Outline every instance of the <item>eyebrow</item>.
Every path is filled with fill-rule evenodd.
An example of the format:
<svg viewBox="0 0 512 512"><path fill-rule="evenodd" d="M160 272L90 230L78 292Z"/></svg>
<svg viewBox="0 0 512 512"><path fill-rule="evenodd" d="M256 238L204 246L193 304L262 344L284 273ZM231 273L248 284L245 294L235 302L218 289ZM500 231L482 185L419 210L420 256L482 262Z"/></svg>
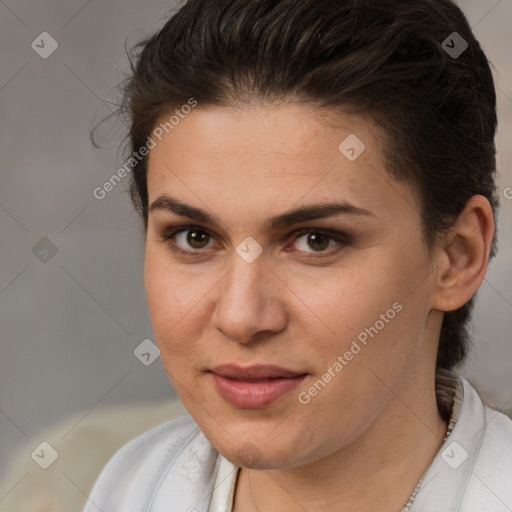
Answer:
<svg viewBox="0 0 512 512"><path fill-rule="evenodd" d="M286 228L299 223L317 219L326 218L342 214L374 216L371 212L347 202L341 203L322 203L302 206L284 213L274 216L269 217L264 220L264 228L268 230L277 230ZM199 222L213 226L217 225L215 218L203 209L192 206L166 195L161 195L149 206L149 213L159 210L168 211L180 216L186 217Z"/></svg>

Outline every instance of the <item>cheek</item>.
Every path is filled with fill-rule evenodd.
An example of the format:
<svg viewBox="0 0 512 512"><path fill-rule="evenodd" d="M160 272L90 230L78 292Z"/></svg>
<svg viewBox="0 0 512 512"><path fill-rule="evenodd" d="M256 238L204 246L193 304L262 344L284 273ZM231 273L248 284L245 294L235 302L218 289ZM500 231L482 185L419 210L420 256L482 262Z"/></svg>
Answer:
<svg viewBox="0 0 512 512"><path fill-rule="evenodd" d="M428 267L420 254L408 254L406 260L395 251L376 252L355 264L314 281L315 285L311 286L312 279L308 277L294 283L293 288L308 306L307 315L298 315L299 322L306 322L303 326L315 340L314 347L308 347L312 355L317 354L319 364L316 368L329 367L336 361L337 356L347 354L348 366L354 367L382 369L390 374L404 367L406 361L419 346L428 310L425 291L427 284Z"/></svg>
<svg viewBox="0 0 512 512"><path fill-rule="evenodd" d="M200 332L204 328L199 318L201 312L201 301L214 284L208 282L208 275L204 273L194 276L184 271L178 266L170 264L158 251L147 248L146 252L144 270L144 279L149 312L154 333L161 352L161 356L164 363L187 358L195 347L194 340L200 339Z"/></svg>
<svg viewBox="0 0 512 512"><path fill-rule="evenodd" d="M355 265L328 273L318 273L314 280L310 275L300 279L294 278L293 288L300 300L296 301L297 305L303 303L308 307L306 316L302 315L297 317L300 321L306 318L310 319L309 326L317 325L322 332L318 331L320 343L328 344L337 339L342 345L379 320L381 314L385 314L399 298L399 294L394 277L390 271L369 262Z"/></svg>

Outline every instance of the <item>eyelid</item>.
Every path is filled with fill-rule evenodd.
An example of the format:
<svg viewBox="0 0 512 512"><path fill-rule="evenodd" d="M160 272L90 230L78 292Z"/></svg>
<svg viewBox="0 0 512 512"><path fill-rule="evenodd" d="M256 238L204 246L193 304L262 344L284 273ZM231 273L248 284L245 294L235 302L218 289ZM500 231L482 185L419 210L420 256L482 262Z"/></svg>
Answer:
<svg viewBox="0 0 512 512"><path fill-rule="evenodd" d="M309 227L305 227L294 230L286 238L294 237L294 240L304 235L311 233L316 233L324 235L341 245L346 246L352 244L352 237L348 234L344 232L321 228ZM216 239L215 235L207 228L197 225L185 225L175 226L163 230L157 239L162 242L168 242L175 238L180 233L195 229L207 233L211 238ZM172 250L176 252L184 255L193 257L208 252L207 249L185 250L178 245L173 243ZM309 255L311 258L331 256L340 249L337 248L326 251L321 251L317 253L310 253L303 251L291 251L294 252L302 252Z"/></svg>

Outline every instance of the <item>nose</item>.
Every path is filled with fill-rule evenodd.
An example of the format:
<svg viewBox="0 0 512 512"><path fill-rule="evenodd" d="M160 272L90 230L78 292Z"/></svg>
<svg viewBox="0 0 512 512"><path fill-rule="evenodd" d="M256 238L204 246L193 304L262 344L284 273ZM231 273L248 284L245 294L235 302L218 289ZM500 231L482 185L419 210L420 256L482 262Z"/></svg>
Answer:
<svg viewBox="0 0 512 512"><path fill-rule="evenodd" d="M248 263L235 252L233 256L233 265L219 285L217 301L213 316L214 326L227 338L238 343L247 344L267 336L271 333L277 333L285 328L287 323L286 298L286 288L274 271L268 266L263 253L254 262Z"/></svg>

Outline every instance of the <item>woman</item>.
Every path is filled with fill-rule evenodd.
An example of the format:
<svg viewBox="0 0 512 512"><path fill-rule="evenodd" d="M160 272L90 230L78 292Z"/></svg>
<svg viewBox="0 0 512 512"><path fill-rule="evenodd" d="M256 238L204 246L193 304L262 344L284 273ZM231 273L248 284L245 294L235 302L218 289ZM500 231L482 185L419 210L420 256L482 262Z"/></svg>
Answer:
<svg viewBox="0 0 512 512"><path fill-rule="evenodd" d="M125 113L130 117L131 196L145 224L145 284L152 324L166 371L189 414L152 430L123 447L100 474L85 511L153 512L358 511L512 511L512 420L484 405L470 382L453 372L466 358L469 340L466 328L474 298L495 250L495 163L496 97L489 64L460 9L450 0L393 1L269 0L190 0L151 38L143 43L125 90Z"/></svg>

